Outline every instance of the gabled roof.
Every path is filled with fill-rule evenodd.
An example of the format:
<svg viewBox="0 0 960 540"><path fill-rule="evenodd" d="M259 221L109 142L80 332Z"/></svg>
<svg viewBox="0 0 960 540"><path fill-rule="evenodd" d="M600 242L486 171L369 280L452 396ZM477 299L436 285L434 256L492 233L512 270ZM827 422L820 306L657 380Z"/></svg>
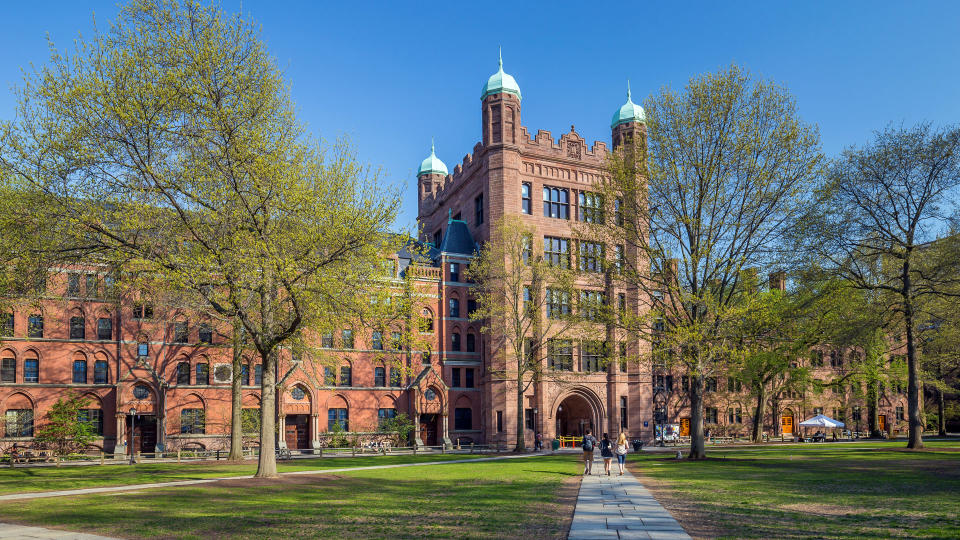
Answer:
<svg viewBox="0 0 960 540"><path fill-rule="evenodd" d="M476 251L476 245L466 223L461 220L449 219L447 228L442 242L440 247L440 251L446 253L453 253L469 255L474 255Z"/></svg>

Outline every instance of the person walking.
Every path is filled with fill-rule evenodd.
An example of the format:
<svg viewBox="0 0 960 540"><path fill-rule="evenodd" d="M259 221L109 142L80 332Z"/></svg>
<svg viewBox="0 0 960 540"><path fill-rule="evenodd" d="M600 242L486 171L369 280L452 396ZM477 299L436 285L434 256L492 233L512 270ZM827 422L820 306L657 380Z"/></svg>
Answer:
<svg viewBox="0 0 960 540"><path fill-rule="evenodd" d="M623 476L625 467L625 457L628 451L627 440L625 433L621 432L616 442L615 453L618 461L619 475Z"/></svg>
<svg viewBox="0 0 960 540"><path fill-rule="evenodd" d="M607 476L610 476L610 472L613 456L613 445L607 433L604 433L600 443L601 453L604 463L605 472Z"/></svg>
<svg viewBox="0 0 960 540"><path fill-rule="evenodd" d="M592 431L588 429L582 439L582 449L585 468L584 469L584 475L591 475L592 471L593 457L594 449L597 443L596 438L592 436Z"/></svg>
<svg viewBox="0 0 960 540"><path fill-rule="evenodd" d="M538 432L535 437L535 451L539 452L542 451L542 434Z"/></svg>

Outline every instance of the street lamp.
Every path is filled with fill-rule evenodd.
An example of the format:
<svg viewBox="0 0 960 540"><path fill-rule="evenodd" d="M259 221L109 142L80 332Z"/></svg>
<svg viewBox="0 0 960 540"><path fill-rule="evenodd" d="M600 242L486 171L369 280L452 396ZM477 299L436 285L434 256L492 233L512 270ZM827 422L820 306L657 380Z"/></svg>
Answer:
<svg viewBox="0 0 960 540"><path fill-rule="evenodd" d="M137 412L136 408L131 407L129 413L131 416L130 446L130 465L134 465L136 463L135 458L134 448L135 422Z"/></svg>

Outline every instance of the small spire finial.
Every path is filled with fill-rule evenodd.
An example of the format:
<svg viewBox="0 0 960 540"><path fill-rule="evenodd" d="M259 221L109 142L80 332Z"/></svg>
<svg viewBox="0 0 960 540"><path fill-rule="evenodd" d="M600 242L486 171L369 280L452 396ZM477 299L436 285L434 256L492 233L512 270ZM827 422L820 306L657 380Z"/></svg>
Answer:
<svg viewBox="0 0 960 540"><path fill-rule="evenodd" d="M448 208L448 223L451 222L452 222L452 208Z"/></svg>
<svg viewBox="0 0 960 540"><path fill-rule="evenodd" d="M431 155L435 155L435 148L434 143L434 139L432 136L431 141Z"/></svg>
<svg viewBox="0 0 960 540"><path fill-rule="evenodd" d="M498 46L499 66L499 70L502 71L502 64L503 66L502 57L502 46Z"/></svg>
<svg viewBox="0 0 960 540"><path fill-rule="evenodd" d="M628 78L627 83L627 93L628 101L631 101L631 95L630 82Z"/></svg>

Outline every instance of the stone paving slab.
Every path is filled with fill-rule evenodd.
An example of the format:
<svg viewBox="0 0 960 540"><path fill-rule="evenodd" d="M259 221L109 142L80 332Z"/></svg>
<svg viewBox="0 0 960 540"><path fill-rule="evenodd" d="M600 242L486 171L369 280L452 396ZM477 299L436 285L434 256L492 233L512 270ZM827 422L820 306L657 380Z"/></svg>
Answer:
<svg viewBox="0 0 960 540"><path fill-rule="evenodd" d="M608 476L596 473L603 468L594 464L594 475L583 476L568 540L615 539L682 540L691 538L680 525L653 497L631 473L627 472L622 476L616 475Z"/></svg>
<svg viewBox="0 0 960 540"><path fill-rule="evenodd" d="M110 537L101 536L90 534L33 527L11 524L0 523L0 540L29 540L46 539L69 540L118 540Z"/></svg>

